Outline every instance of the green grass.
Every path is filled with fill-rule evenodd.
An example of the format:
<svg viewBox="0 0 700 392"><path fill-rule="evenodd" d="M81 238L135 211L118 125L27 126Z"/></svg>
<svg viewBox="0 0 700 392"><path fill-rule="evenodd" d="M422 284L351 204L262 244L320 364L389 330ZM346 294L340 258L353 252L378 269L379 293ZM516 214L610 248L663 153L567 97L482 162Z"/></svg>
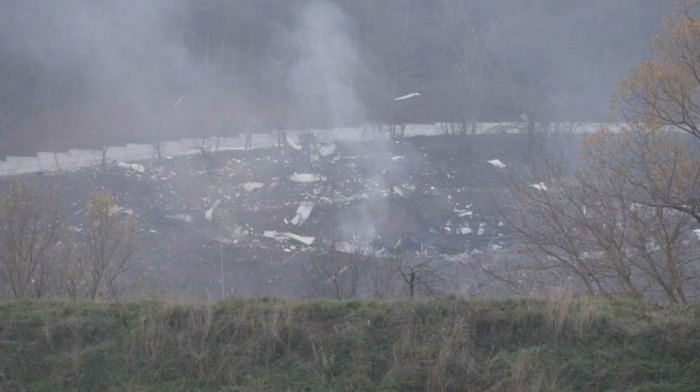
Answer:
<svg viewBox="0 0 700 392"><path fill-rule="evenodd" d="M234 298L214 303L193 303L150 300L116 303L51 300L0 302L0 390L31 391L72 391L76 390L135 391L479 391L697 391L700 384L700 304L667 306L638 302L561 298L462 299L453 297L417 300L288 301L270 298L254 299Z"/></svg>

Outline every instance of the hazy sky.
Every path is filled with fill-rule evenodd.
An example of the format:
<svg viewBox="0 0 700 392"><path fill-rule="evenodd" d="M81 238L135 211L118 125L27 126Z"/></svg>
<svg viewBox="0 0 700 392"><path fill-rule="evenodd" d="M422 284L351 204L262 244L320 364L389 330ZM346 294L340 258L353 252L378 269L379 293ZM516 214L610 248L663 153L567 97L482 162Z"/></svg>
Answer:
<svg viewBox="0 0 700 392"><path fill-rule="evenodd" d="M558 0L502 1L457 0L314 1L132 0L113 1L103 0L21 1L3 0L0 9L0 132L8 132L44 108L58 108L87 101L125 99L143 103L145 112L158 116L183 94L207 94L225 89L232 111L241 118L253 105L261 118L281 124L355 125L369 118L388 121L397 115L390 103L394 97L420 91L422 100L402 115L406 121L430 122L447 119L449 112L480 120L512 120L527 112L543 120L596 119L607 116L608 99L616 87L613 82L650 53L651 36L661 31L661 17L672 7L672 0L632 0L568 2ZM184 99L181 110L187 110L191 100ZM201 114L206 105L201 103L196 110Z"/></svg>

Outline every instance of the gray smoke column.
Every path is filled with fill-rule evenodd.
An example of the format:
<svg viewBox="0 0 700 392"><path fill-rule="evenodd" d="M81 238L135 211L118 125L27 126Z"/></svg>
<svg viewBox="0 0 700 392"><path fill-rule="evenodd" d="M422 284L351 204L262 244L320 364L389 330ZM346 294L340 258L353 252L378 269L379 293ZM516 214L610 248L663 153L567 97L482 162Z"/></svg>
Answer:
<svg viewBox="0 0 700 392"><path fill-rule="evenodd" d="M298 18L296 26L290 36L291 44L298 55L291 69L287 82L298 107L303 123L321 121L319 125L336 126L356 124L362 121L362 106L353 87L353 76L358 68L360 62L352 35L350 21L336 5L323 1L317 1L311 3L303 9Z"/></svg>

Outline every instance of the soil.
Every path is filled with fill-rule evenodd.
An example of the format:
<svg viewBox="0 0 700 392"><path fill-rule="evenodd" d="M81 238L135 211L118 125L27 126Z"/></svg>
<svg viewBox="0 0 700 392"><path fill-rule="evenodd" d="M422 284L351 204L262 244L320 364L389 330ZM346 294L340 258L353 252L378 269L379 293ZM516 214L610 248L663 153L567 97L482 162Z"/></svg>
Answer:
<svg viewBox="0 0 700 392"><path fill-rule="evenodd" d="M107 190L112 194L123 213L132 215L138 222L138 248L123 281L129 283L125 297L162 296L181 299L217 299L224 295L276 296L296 298L305 296L304 267L313 253L340 243L366 243L381 254L405 257L440 257L448 264L452 256L495 246L508 246L510 237L497 212L506 204L505 175L524 175L528 154L520 135L496 135L417 137L400 140L380 139L335 143L335 152L321 155L333 142L312 140L301 150L275 148L263 150L218 152L143 162L145 172L113 165L23 177L45 189L54 188L76 231L80 231L89 195ZM304 224L294 225L292 221L301 202L313 203L313 209ZM311 245L273 235L272 231L313 238ZM499 158L508 169L494 167L486 161ZM10 178L1 178L0 190L5 191Z"/></svg>

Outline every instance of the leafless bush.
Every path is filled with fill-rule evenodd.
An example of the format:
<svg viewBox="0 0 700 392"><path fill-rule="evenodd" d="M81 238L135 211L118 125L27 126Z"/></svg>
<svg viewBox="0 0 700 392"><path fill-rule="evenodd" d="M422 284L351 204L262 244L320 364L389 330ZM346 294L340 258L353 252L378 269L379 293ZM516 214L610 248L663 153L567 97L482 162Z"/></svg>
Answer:
<svg viewBox="0 0 700 392"><path fill-rule="evenodd" d="M328 247L318 249L310 258L310 262L304 266L306 295L310 297L327 297L336 299L359 298L393 298L403 296L432 296L443 292L445 280L444 274L432 259L421 259L381 254L369 246L339 246L337 242L330 242Z"/></svg>
<svg viewBox="0 0 700 392"><path fill-rule="evenodd" d="M107 295L116 296L115 281L125 270L128 262L135 247L135 221L130 217L120 215L115 209L115 203L109 192L104 194L91 196L89 203L88 216L89 220L83 242L79 249L77 265L80 271L78 275L81 282L74 286L84 286L83 295L88 298L95 299Z"/></svg>
<svg viewBox="0 0 700 392"><path fill-rule="evenodd" d="M310 297L326 297L337 299L357 298L363 296L370 267L369 259L359 250L354 250L348 253L337 252L330 247L325 249L319 249L311 255L309 264L305 266L306 295Z"/></svg>
<svg viewBox="0 0 700 392"><path fill-rule="evenodd" d="M64 216L50 193L47 197L41 197L34 186L26 185L16 178L3 198L0 208L0 281L3 285L2 290L8 290L10 296L16 299L20 298L41 297L54 294L56 273L61 263L59 259L61 242L64 234Z"/></svg>

